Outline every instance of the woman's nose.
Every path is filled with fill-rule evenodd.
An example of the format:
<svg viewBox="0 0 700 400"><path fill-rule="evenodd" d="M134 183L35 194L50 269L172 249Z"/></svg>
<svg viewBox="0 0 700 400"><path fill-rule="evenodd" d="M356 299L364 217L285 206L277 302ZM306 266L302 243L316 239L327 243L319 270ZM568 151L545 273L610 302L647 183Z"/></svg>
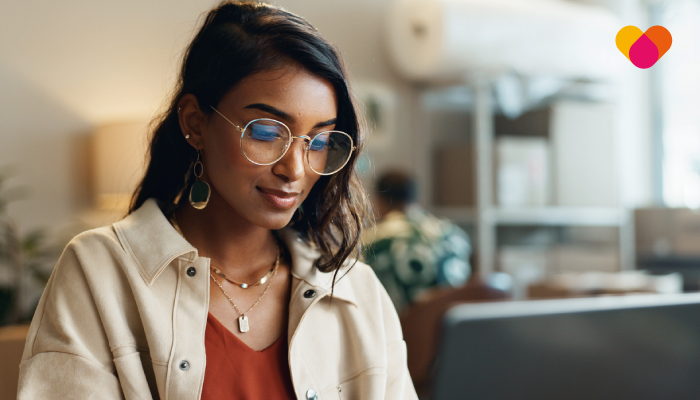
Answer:
<svg viewBox="0 0 700 400"><path fill-rule="evenodd" d="M281 176L287 181L291 182L296 181L304 177L306 165L305 156L307 144L305 140L293 140L287 152L278 162L273 165L273 171L276 175Z"/></svg>

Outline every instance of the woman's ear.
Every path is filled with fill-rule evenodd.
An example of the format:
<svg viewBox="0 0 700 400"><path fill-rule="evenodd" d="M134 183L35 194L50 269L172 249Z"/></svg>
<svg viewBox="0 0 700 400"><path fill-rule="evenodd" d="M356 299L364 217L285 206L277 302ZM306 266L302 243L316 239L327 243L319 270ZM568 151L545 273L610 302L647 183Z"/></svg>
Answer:
<svg viewBox="0 0 700 400"><path fill-rule="evenodd" d="M181 130L187 142L196 149L200 150L204 148L203 128L206 121L206 116L201 110L197 98L192 94L185 94L178 103L178 117Z"/></svg>

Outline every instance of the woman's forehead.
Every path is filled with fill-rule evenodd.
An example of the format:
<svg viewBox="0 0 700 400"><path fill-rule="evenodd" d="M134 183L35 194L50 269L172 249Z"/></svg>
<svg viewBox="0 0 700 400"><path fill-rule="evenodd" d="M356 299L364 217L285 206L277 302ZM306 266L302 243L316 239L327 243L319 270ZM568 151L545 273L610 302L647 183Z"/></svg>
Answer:
<svg viewBox="0 0 700 400"><path fill-rule="evenodd" d="M330 82L311 73L300 66L291 65L281 68L265 70L252 74L245 78L228 93L223 100L234 109L242 109L247 107L251 104L266 104L295 117L314 117L328 119L337 117L337 100L334 87Z"/></svg>

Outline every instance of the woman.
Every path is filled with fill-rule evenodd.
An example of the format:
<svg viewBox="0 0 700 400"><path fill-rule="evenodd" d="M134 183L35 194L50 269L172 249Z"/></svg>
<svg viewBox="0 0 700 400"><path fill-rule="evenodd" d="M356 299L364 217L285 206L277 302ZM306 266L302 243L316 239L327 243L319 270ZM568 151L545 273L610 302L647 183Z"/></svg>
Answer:
<svg viewBox="0 0 700 400"><path fill-rule="evenodd" d="M152 137L149 166L127 217L114 225L80 234L68 245L45 291L33 321L20 370L19 398L172 399L392 399L417 398L406 369L405 348L394 306L368 266L352 260L365 218L365 195L353 170L362 142L359 117L351 99L339 54L306 21L282 9L250 2L226 2L211 11L185 54L178 86Z"/></svg>

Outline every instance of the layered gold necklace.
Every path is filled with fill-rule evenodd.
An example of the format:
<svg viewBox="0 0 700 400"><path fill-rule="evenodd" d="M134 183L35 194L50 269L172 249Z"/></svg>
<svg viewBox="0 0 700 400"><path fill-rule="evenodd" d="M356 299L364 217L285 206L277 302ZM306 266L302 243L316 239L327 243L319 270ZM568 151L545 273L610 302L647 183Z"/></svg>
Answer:
<svg viewBox="0 0 700 400"><path fill-rule="evenodd" d="M248 284L235 281L229 278L220 270L212 265L210 266L211 270L214 274L210 273L210 277L217 285L234 308L239 313L238 321L240 333L246 333L251 329L247 315L254 307L258 305L270 287L278 270L280 261L281 251L279 239L277 239L278 248L275 262L272 268L259 280L252 284ZM268 283L262 293L253 305L244 312L240 310L231 297L220 282L215 278L214 273L229 282L243 289ZM184 239L184 235L177 222L175 215L173 214L170 220L173 226Z"/></svg>
<svg viewBox="0 0 700 400"><path fill-rule="evenodd" d="M273 266L260 280L252 284L247 284L242 282L238 282L233 280L229 278L221 271L217 268L212 265L210 267L213 272L220 277L233 284L240 287L240 288L245 289L263 284L274 274L277 267L277 265Z"/></svg>
<svg viewBox="0 0 700 400"><path fill-rule="evenodd" d="M239 315L238 320L240 333L245 333L249 331L250 327L247 315L262 299L271 285L273 281L279 266L280 254L279 246L274 266L268 274L272 273L270 280L262 293L253 305L247 310L243 312L239 309L231 297L223 287L223 285L215 278L213 274L209 274L214 282L218 285L225 296L229 301ZM253 286L260 284L260 281L252 285Z"/></svg>

